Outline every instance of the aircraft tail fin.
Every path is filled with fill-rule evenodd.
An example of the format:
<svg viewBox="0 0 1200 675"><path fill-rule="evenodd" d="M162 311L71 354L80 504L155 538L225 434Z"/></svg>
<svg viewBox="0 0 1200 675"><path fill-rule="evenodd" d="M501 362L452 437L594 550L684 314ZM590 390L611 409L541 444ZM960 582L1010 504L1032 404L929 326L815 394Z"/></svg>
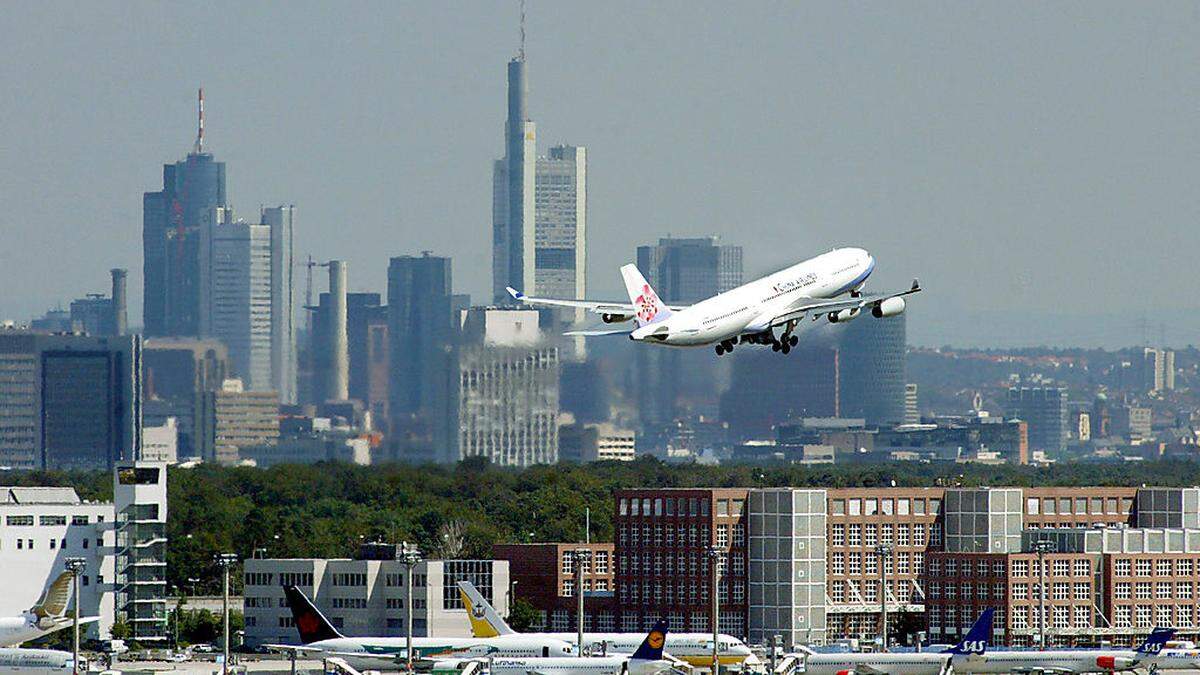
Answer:
<svg viewBox="0 0 1200 675"><path fill-rule="evenodd" d="M286 585L283 589L302 643L306 645L318 641L343 637L332 625L308 598L295 585Z"/></svg>
<svg viewBox="0 0 1200 675"><path fill-rule="evenodd" d="M1146 639L1136 650L1139 658L1158 655L1162 650L1167 642L1174 636L1176 630L1169 628L1163 628L1159 627L1154 629Z"/></svg>
<svg viewBox="0 0 1200 675"><path fill-rule="evenodd" d="M968 655L983 655L986 651L992 631L994 608L987 608L981 614L964 637L956 644L944 650L942 653Z"/></svg>
<svg viewBox="0 0 1200 675"><path fill-rule="evenodd" d="M496 637L500 635L514 634L515 632L471 582L460 580L457 584L465 606L470 623L473 637L480 638Z"/></svg>
<svg viewBox="0 0 1200 675"><path fill-rule="evenodd" d="M663 650L668 627L665 620L659 619L654 625L636 651L632 654L631 659L635 660L652 661L663 660Z"/></svg>
<svg viewBox="0 0 1200 675"><path fill-rule="evenodd" d="M72 583L72 575L70 571L62 573L51 583L37 603L30 611L34 615L39 619L50 618L56 618L64 616L71 599Z"/></svg>
<svg viewBox="0 0 1200 675"><path fill-rule="evenodd" d="M620 268L624 283L631 302L636 313L635 319L639 328L643 326L659 322L671 316L671 311L661 300L634 264L627 264Z"/></svg>

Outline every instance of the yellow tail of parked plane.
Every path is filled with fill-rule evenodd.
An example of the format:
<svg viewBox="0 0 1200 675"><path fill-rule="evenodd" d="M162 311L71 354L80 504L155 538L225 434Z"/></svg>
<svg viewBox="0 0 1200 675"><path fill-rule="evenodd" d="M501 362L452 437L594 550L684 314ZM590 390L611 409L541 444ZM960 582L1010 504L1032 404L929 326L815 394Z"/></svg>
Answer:
<svg viewBox="0 0 1200 675"><path fill-rule="evenodd" d="M473 585L467 582L459 582L458 586L470 623L473 637L480 638L488 638L515 633Z"/></svg>

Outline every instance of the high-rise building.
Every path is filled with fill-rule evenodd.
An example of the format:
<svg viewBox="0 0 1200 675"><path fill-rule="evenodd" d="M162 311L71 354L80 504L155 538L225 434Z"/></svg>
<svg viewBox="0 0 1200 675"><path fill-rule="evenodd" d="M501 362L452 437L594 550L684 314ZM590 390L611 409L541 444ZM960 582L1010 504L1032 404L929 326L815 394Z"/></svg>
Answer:
<svg viewBox="0 0 1200 675"><path fill-rule="evenodd" d="M904 424L913 425L920 423L920 416L918 398L918 385L915 383L905 383L904 400L905 409L903 422Z"/></svg>
<svg viewBox="0 0 1200 675"><path fill-rule="evenodd" d="M842 386L841 413L843 417L864 418L869 425L886 426L903 423L905 419L906 345L906 317L902 314L895 317L878 319L867 317L841 327L840 341Z"/></svg>
<svg viewBox="0 0 1200 675"><path fill-rule="evenodd" d="M228 349L217 339L171 338L147 338L143 348L144 390L144 420L147 425L158 426L165 424L167 419L175 419L178 433L178 458L202 457L202 445L197 425L202 416L205 394L221 388L223 382L232 375L229 364Z"/></svg>
<svg viewBox="0 0 1200 675"><path fill-rule="evenodd" d="M225 381L218 391L205 392L203 409L200 420L201 456L207 460L216 460L228 463L238 460L240 448L271 446L277 444L280 434L279 400L276 393L272 391L253 392L245 390L239 380L231 379Z"/></svg>
<svg viewBox="0 0 1200 675"><path fill-rule="evenodd" d="M506 286L522 289L536 288L535 263L535 183L536 161L536 125L528 116L526 106L527 89L525 60L522 53L508 63L507 113L505 127L505 156L493 164L493 296L496 302L506 304L512 300L506 292Z"/></svg>
<svg viewBox="0 0 1200 675"><path fill-rule="evenodd" d="M790 420L811 417L838 417L840 410L840 359L837 349L825 347L810 347L802 344L785 359L770 351L751 349L737 352L731 360L731 386L721 395L721 419L729 424L731 438L741 440L774 438L774 427Z"/></svg>
<svg viewBox="0 0 1200 675"><path fill-rule="evenodd" d="M670 304L692 304L740 285L743 277L741 246L722 245L716 237L698 238L661 238L656 246L640 246L637 250L637 265L663 302ZM639 349L634 360L639 384L637 391L639 413L643 427L659 427L686 413L698 412L716 415L718 405L717 394L721 388L718 383L720 370L706 350Z"/></svg>
<svg viewBox="0 0 1200 675"><path fill-rule="evenodd" d="M559 368L558 350L545 344L540 331L538 311L489 308L485 307L462 311L461 330L438 378L445 385L435 392L433 440L434 461L453 462L481 455L502 466L526 466L558 462Z"/></svg>
<svg viewBox="0 0 1200 675"><path fill-rule="evenodd" d="M391 258L388 271L388 335L390 342L390 415L394 426L400 418L420 414L429 407L434 390L439 384L435 374L441 373L447 347L453 343L457 331L455 307L466 304L461 296L453 296L450 258L434 256L427 251L420 256L400 256Z"/></svg>
<svg viewBox="0 0 1200 675"><path fill-rule="evenodd" d="M37 469L109 469L115 462L140 458L142 415L142 340L140 336L45 335L24 331L0 331L0 440L0 463L16 468Z"/></svg>
<svg viewBox="0 0 1200 675"><path fill-rule="evenodd" d="M274 390L278 383L294 394L294 327L290 278L292 207L279 207L262 213L262 223L251 223L234 218L231 208L218 208L211 211L212 219L201 231L201 308L200 335L215 337L227 345L234 372L242 378L248 389L259 391Z"/></svg>
<svg viewBox="0 0 1200 675"><path fill-rule="evenodd" d="M62 329L74 332L82 331L94 336L105 335L124 335L127 331L126 296L126 270L114 267L111 271L112 283L112 293L109 297L96 293L80 299L73 300L70 305L70 326Z"/></svg>
<svg viewBox="0 0 1200 675"><path fill-rule="evenodd" d="M538 295L545 297L583 299L586 295L586 227L587 205L586 172L586 150L582 147L561 145L550 148L548 156L538 158L536 164L535 197L535 288Z"/></svg>
<svg viewBox="0 0 1200 675"><path fill-rule="evenodd" d="M293 238L296 208L293 204L262 208L259 221L270 230L271 338L271 388L278 392L280 401L285 404L297 403L297 358L295 305L293 276L295 271Z"/></svg>
<svg viewBox="0 0 1200 675"><path fill-rule="evenodd" d="M1145 389L1152 393L1158 393L1175 389L1175 353L1171 350L1156 348L1144 348L1143 353L1143 376Z"/></svg>
<svg viewBox="0 0 1200 675"><path fill-rule="evenodd" d="M1069 419L1067 405L1067 391L1062 388L1034 387L1016 387L1008 389L1007 396L1006 417L1019 419L1028 423L1028 443L1030 450L1041 450L1047 452L1062 452L1066 446Z"/></svg>
<svg viewBox="0 0 1200 675"><path fill-rule="evenodd" d="M214 160L213 155L203 149L203 93L200 97L198 134L193 150L184 160L163 166L163 190L145 193L143 199L143 274L144 284L143 307L145 334L152 336L200 336L201 279L200 258L200 233L210 221L212 210L227 204L225 164Z"/></svg>

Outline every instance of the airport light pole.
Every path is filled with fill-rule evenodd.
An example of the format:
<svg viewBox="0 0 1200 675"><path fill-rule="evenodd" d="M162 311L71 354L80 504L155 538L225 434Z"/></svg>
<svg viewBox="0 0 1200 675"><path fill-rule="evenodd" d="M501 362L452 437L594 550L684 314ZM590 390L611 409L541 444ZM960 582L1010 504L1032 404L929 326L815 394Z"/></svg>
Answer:
<svg viewBox="0 0 1200 675"><path fill-rule="evenodd" d="M581 659L584 655L583 651L584 635L584 564L589 558L590 550L581 547L573 550L574 560L575 583L577 598L577 656Z"/></svg>
<svg viewBox="0 0 1200 675"><path fill-rule="evenodd" d="M511 621L513 614L513 608L516 597L515 592L518 581L510 578L508 596L507 607L508 619Z"/></svg>
<svg viewBox="0 0 1200 675"><path fill-rule="evenodd" d="M711 580L712 622L713 643L712 652L712 675L718 675L719 671L719 595L720 565L723 553L722 547L712 546L708 552L710 560L712 576Z"/></svg>
<svg viewBox="0 0 1200 675"><path fill-rule="evenodd" d="M66 569L71 572L74 598L73 623L73 675L79 675L80 671L79 662L80 633L79 628L80 596L80 586L79 579L80 575L86 567L86 559L82 557L70 557L65 560Z"/></svg>
<svg viewBox="0 0 1200 675"><path fill-rule="evenodd" d="M1049 539L1040 539L1034 542L1034 548L1037 553L1038 559L1040 581L1039 606L1039 643L1040 649L1045 650L1046 646L1046 633L1048 624L1046 614L1046 581L1045 554L1057 551L1057 547L1054 541Z"/></svg>
<svg viewBox="0 0 1200 675"><path fill-rule="evenodd" d="M406 569L406 668L409 673L413 673L413 620L412 616L413 606L413 571L415 567L421 560L420 551L416 546L405 541L397 553L398 559Z"/></svg>
<svg viewBox="0 0 1200 675"><path fill-rule="evenodd" d="M889 545L884 544L876 546L875 550L879 572L879 583L881 618L881 647L883 652L888 652L888 624L887 591L886 561L890 561L893 548Z"/></svg>
<svg viewBox="0 0 1200 675"><path fill-rule="evenodd" d="M222 568L223 576L223 653L222 675L228 675L230 655L229 616L229 570L231 566L237 563L238 559L237 555L233 553L219 553L214 558L216 563Z"/></svg>

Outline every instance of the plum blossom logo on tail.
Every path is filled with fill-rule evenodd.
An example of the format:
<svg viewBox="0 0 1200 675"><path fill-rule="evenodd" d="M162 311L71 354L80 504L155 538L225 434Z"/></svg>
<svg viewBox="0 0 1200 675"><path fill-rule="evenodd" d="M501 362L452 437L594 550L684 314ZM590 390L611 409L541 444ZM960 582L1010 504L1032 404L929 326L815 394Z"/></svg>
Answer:
<svg viewBox="0 0 1200 675"><path fill-rule="evenodd" d="M644 284L640 295L636 298L634 303L637 311L637 317L644 323L650 323L658 313L659 299L648 284Z"/></svg>

